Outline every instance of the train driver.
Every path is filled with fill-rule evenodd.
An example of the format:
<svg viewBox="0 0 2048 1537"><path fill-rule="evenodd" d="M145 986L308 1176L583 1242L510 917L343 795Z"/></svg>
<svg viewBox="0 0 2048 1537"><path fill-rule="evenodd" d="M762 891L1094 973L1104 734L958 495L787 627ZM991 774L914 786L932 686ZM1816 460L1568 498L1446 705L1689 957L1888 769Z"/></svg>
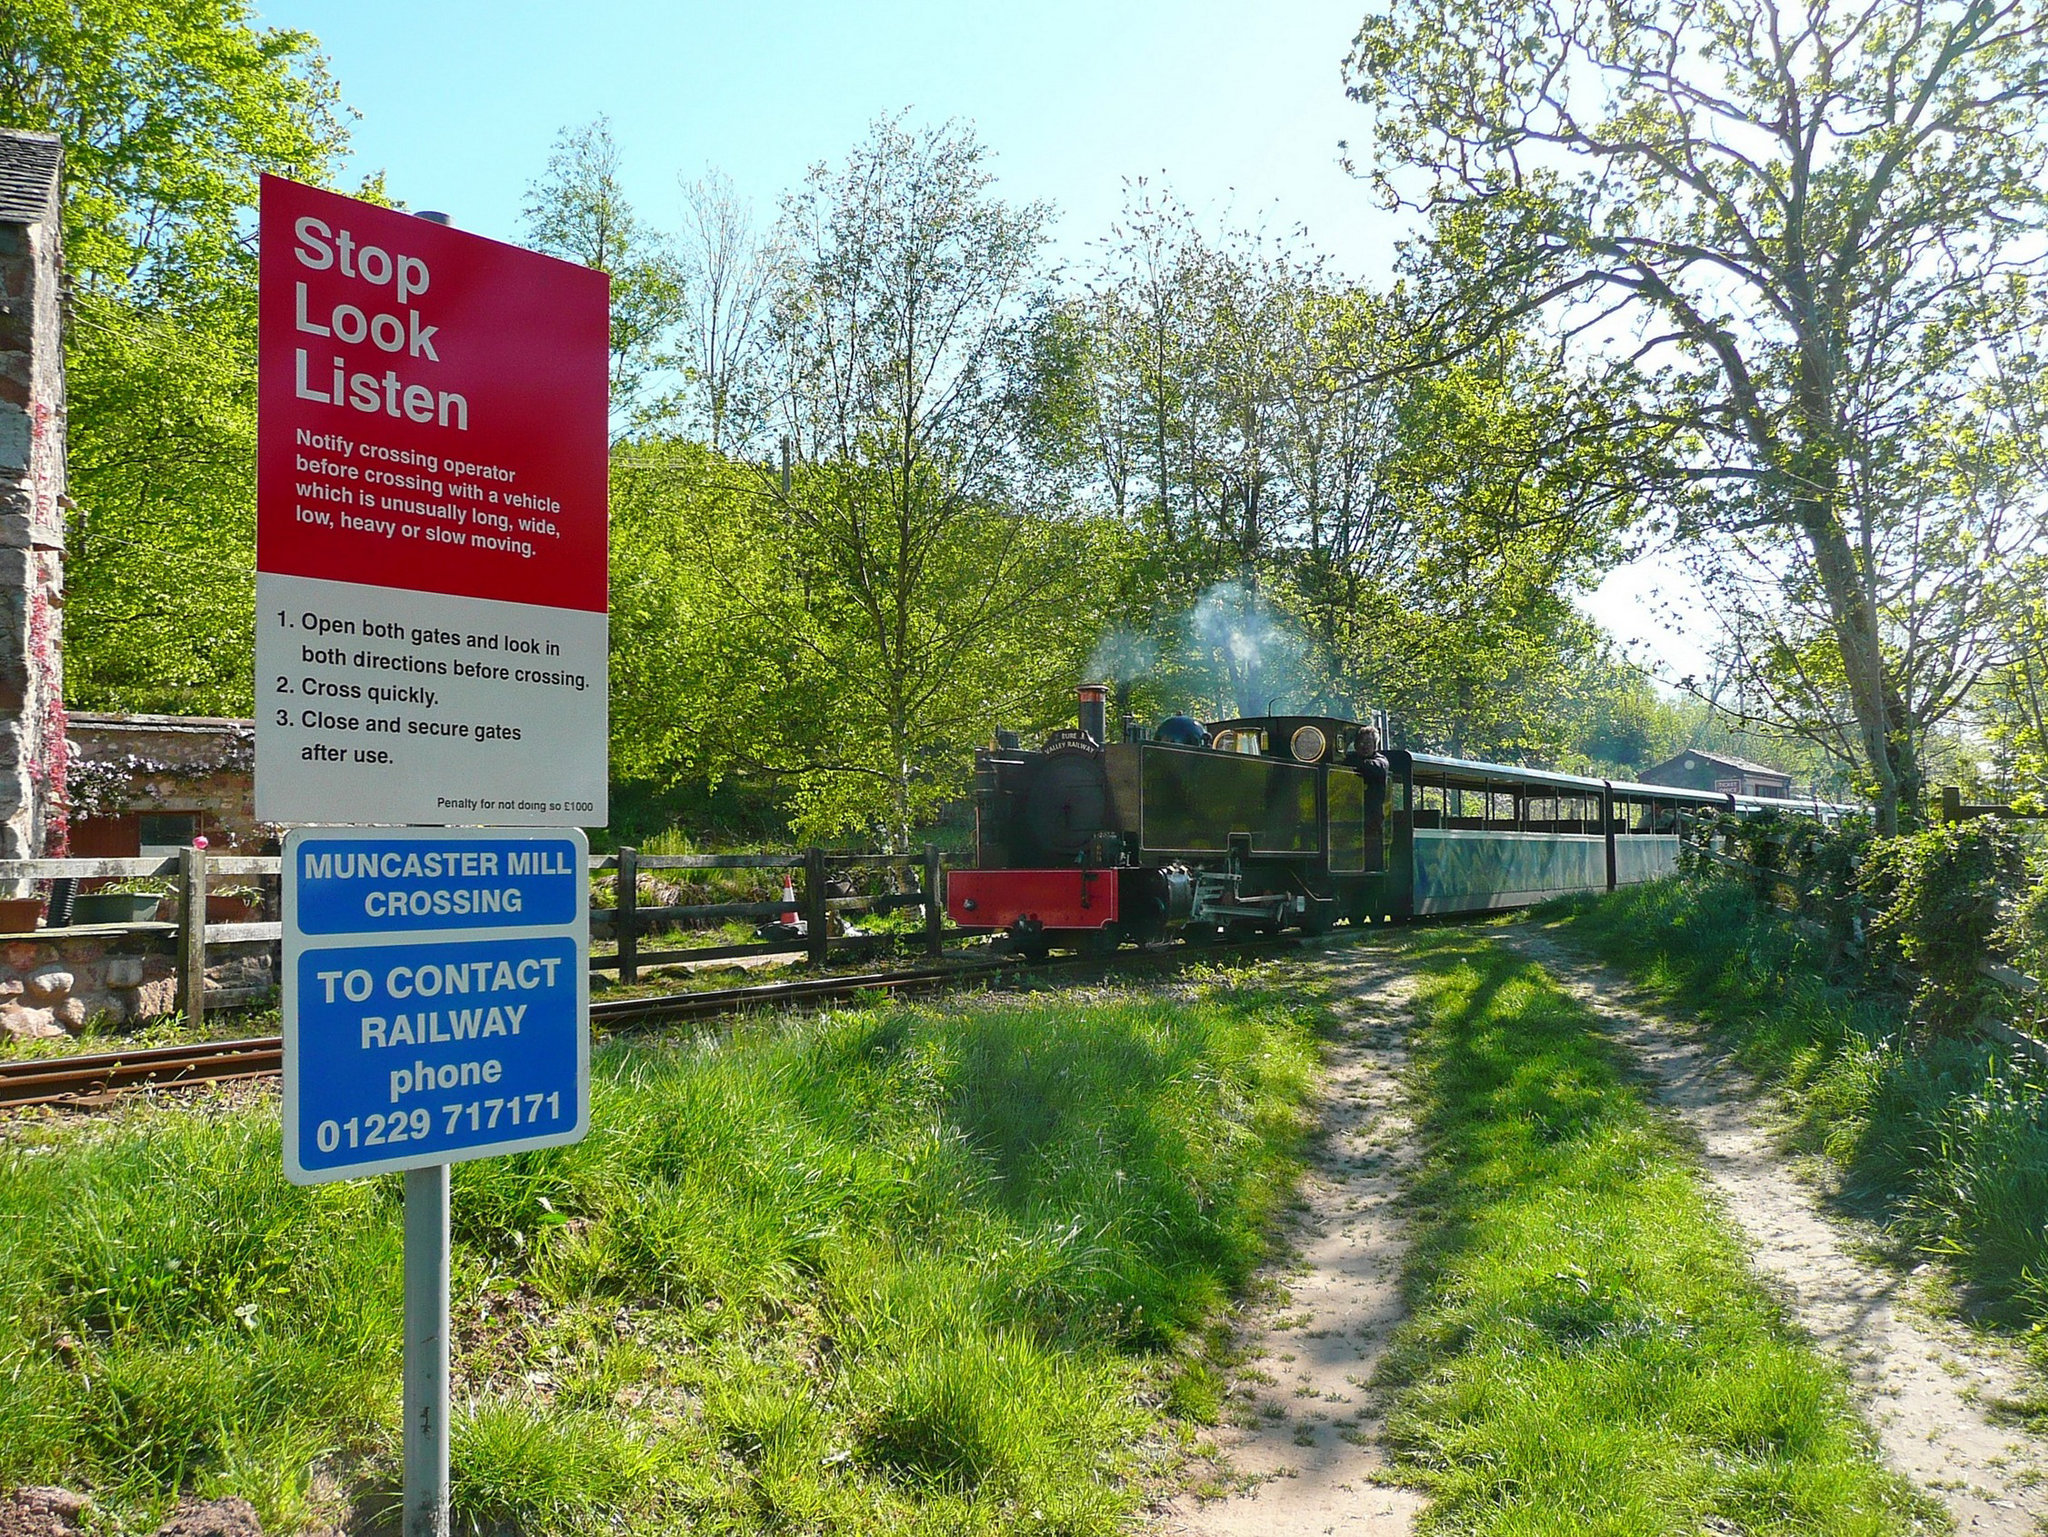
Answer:
<svg viewBox="0 0 2048 1537"><path fill-rule="evenodd" d="M1390 776L1390 764L1381 751L1376 727L1364 724L1355 733L1346 762L1357 769L1365 781L1365 832L1368 837L1379 837L1383 832L1385 807Z"/></svg>

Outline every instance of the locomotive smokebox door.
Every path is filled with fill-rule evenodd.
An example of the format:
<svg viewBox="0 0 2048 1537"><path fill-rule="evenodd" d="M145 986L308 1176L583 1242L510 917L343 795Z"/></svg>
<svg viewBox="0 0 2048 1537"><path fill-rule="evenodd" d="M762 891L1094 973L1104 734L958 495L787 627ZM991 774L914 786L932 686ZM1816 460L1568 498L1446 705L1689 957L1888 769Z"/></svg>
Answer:
<svg viewBox="0 0 2048 1537"><path fill-rule="evenodd" d="M1073 740L1047 744L1049 748L1028 788L1022 812L1023 829L1039 860L1047 864L1068 864L1077 861L1094 836L1104 830L1110 817L1108 789L1099 747L1076 732Z"/></svg>

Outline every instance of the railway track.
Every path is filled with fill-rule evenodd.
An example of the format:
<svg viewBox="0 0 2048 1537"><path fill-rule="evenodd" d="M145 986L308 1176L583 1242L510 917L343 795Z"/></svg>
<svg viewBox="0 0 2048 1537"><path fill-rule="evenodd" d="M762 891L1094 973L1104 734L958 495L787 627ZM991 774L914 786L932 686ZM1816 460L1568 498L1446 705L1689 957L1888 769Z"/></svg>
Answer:
<svg viewBox="0 0 2048 1537"><path fill-rule="evenodd" d="M92 1107L138 1089L274 1077L282 1071L282 1037L261 1037L0 1063L0 1110L50 1104ZM1042 970L1089 964L1093 957L1067 956L1032 963L1014 959L900 969L650 997L602 1000L591 1005L592 1026L612 1030L722 1016L757 1007L840 1000L877 992L903 993L982 981L1024 968Z"/></svg>

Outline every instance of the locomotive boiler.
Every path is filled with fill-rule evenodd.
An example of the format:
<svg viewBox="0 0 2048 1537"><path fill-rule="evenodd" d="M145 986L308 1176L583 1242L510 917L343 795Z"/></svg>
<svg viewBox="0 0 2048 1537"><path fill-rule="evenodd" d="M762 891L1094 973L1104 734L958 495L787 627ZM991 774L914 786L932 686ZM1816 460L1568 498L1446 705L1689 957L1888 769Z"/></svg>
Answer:
<svg viewBox="0 0 2048 1537"><path fill-rule="evenodd" d="M1372 787L1368 773L1343 761L1357 734L1357 723L1326 716L1277 716L1193 725L1192 742L1126 725L1122 741L1107 741L1105 687L1082 688L1078 726L1049 733L1037 749L1025 749L1007 737L977 755L975 780L978 844L976 868L949 874L948 912L963 927L1008 930L1024 951L1083 940L1107 947L1126 937L1142 942L1182 930L1203 935L1234 926L1271 933L1292 925L1313 931L1388 910L1384 892L1384 776Z"/></svg>

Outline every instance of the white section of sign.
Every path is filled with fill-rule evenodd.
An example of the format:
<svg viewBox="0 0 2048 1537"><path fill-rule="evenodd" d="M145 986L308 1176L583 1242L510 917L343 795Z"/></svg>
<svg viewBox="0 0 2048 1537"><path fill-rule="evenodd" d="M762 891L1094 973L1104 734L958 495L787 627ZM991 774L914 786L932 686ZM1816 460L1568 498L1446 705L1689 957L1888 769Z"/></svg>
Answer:
<svg viewBox="0 0 2048 1537"><path fill-rule="evenodd" d="M257 817L264 821L599 827L607 822L609 615L259 572L256 651Z"/></svg>

